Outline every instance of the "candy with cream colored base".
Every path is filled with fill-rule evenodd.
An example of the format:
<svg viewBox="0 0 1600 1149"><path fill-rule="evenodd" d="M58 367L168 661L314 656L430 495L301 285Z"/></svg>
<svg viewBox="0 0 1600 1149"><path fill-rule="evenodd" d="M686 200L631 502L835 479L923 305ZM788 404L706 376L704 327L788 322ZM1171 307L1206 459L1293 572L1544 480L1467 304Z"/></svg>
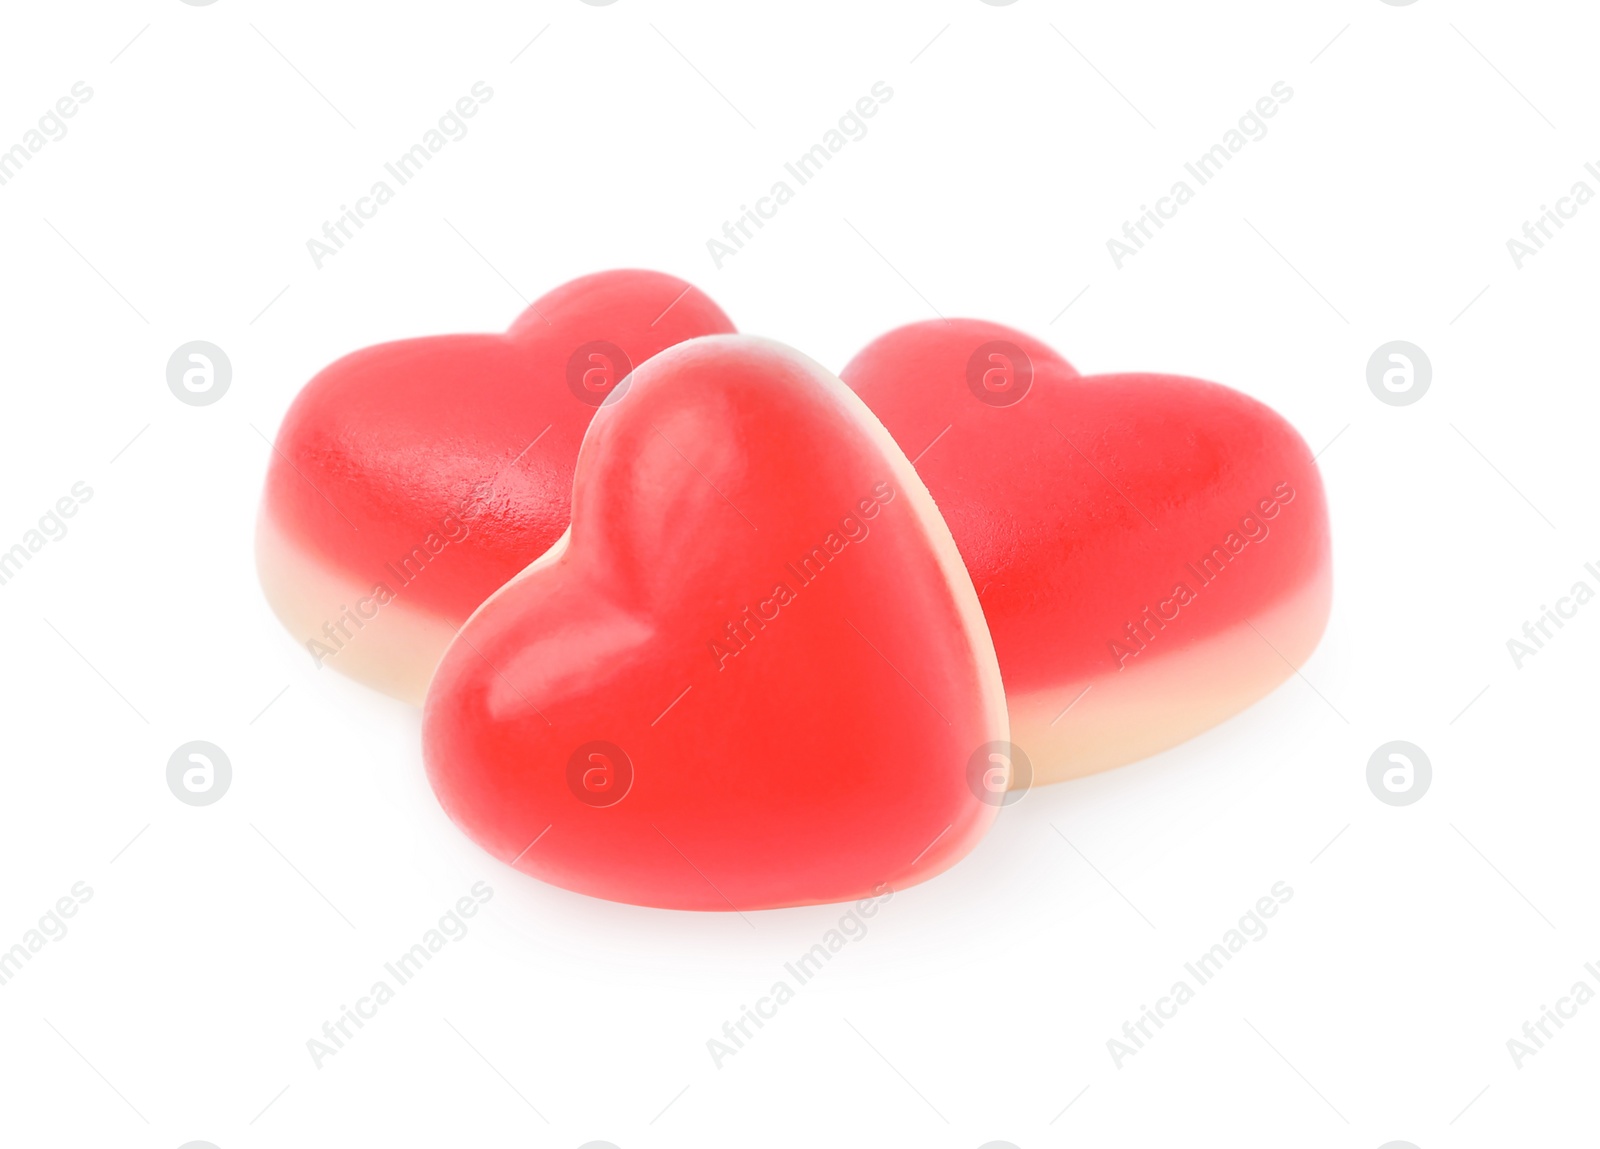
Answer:
<svg viewBox="0 0 1600 1149"><path fill-rule="evenodd" d="M806 357L765 339L721 335L687 342L651 358L595 417L577 460L571 530L555 548L483 604L448 650L427 695L423 731L427 773L446 812L489 853L522 871L571 890L617 901L678 909L738 911L858 899L928 879L965 856L993 819L998 801L973 770L1008 733L999 671L975 592L947 528L910 463L854 393Z"/></svg>
<svg viewBox="0 0 1600 1149"><path fill-rule="evenodd" d="M637 365L684 339L734 330L724 313L704 294L678 278L651 271L621 270L580 277L538 299L504 334L433 336L370 347L338 360L306 384L282 422L270 463L257 529L258 570L267 598L282 622L316 662L419 705L438 660L463 621L496 589L553 545L567 526L574 463L582 437L599 405Z"/></svg>
<svg viewBox="0 0 1600 1149"><path fill-rule="evenodd" d="M948 523L979 593L1005 680L1014 743L1030 757L1035 782L1059 781L1118 766L1176 745L1240 711L1287 679L1311 655L1324 629L1331 604L1331 547L1323 487L1315 462L1301 437L1271 409L1227 387L1183 377L1147 373L1083 377L1049 347L1020 332L980 320L912 324L884 335L860 352L841 374L911 457Z"/></svg>

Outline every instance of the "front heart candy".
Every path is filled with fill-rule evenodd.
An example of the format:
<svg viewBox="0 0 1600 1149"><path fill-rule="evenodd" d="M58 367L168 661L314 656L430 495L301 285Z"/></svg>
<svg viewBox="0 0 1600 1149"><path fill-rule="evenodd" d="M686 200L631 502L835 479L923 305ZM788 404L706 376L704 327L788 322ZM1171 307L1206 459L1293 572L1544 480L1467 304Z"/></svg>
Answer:
<svg viewBox="0 0 1600 1149"><path fill-rule="evenodd" d="M1332 557L1323 488L1314 460L1299 434L1269 408L1228 388L1194 379L1148 374L1082 377L1054 351L1022 333L981 321L957 320L904 326L869 344L841 373L909 454L947 520L980 595L1005 679L1014 741L1029 754L1037 781L1058 781L1127 763L1176 744L1237 712L1287 678L1313 651L1329 616Z"/></svg>
<svg viewBox="0 0 1600 1149"><path fill-rule="evenodd" d="M462 621L490 594L554 543L566 528L573 467L583 434L598 407L635 366L682 339L734 330L724 313L700 291L669 275L629 269L575 279L540 298L503 334L437 336L380 345L346 356L319 373L298 395L279 429L258 522L257 555L261 581L274 611L316 660L407 701L420 703L433 668Z"/></svg>
<svg viewBox="0 0 1600 1149"><path fill-rule="evenodd" d="M736 335L687 341L649 360L597 414L577 460L571 531L546 555L483 604L445 654L427 696L423 734L428 775L447 813L489 853L550 883L611 900L681 909L744 910L854 899L928 878L963 857L992 820L1005 785L982 772L1008 736L999 673L975 593L948 531L914 470L857 397L813 361L775 343Z"/></svg>

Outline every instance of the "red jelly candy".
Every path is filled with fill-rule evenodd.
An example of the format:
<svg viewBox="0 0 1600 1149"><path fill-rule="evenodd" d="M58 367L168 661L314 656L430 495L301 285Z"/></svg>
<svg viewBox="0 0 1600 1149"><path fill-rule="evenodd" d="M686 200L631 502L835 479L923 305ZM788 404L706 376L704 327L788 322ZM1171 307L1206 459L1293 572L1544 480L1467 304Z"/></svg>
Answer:
<svg viewBox="0 0 1600 1149"><path fill-rule="evenodd" d="M1175 745L1234 714L1286 679L1314 650L1328 618L1331 592L1330 532L1321 478L1303 439L1273 410L1231 389L1195 379L1146 373L1083 377L1050 348L1020 332L988 322L958 320L902 326L867 345L841 373L915 462L949 526L979 592L1005 681L1013 739L1030 757L1036 781L1055 781L1103 770Z"/></svg>
<svg viewBox="0 0 1600 1149"><path fill-rule="evenodd" d="M1006 723L997 665L975 594L947 529L907 459L849 389L808 359L778 344L739 335L691 340L646 362L596 416L577 460L570 534L477 610L445 655L428 693L423 732L428 775L447 813L489 853L542 880L598 897L659 907L730 911L848 900L927 879L962 858L991 822L1004 787Z"/></svg>
<svg viewBox="0 0 1600 1149"><path fill-rule="evenodd" d="M673 276L624 269L579 278L538 299L504 334L447 335L383 344L351 354L321 371L299 394L279 428L258 523L257 564L268 599L283 622L319 662L403 699L420 703L433 669L458 627L485 598L554 543L567 526L574 461L583 435L598 406L632 369L666 347L696 336L734 331L725 314L701 292Z"/></svg>

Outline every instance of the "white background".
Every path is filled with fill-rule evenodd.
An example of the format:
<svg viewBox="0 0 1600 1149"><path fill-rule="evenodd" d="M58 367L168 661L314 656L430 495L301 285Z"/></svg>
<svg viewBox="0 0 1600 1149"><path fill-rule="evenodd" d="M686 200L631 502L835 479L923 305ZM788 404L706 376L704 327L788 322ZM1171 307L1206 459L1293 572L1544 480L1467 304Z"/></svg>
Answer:
<svg viewBox="0 0 1600 1149"><path fill-rule="evenodd" d="M1597 604L1518 670L1505 642L1600 560L1593 504L1597 203L1518 271L1505 242L1600 160L1595 11L1583 3L979 3L414 3L8 3L0 30L0 147L12 144L81 79L94 97L0 194L0 328L4 341L0 544L9 547L79 480L94 497L0 594L6 753L0 820L0 948L10 947L77 881L94 896L0 994L0 1142L33 1146L619 1145L1015 1145L1484 1146L1591 1143L1600 1004L1591 1003L1519 1070L1505 1044L1600 960L1594 827ZM1156 368L1226 381L1284 412L1321 454L1336 535L1331 629L1300 677L1223 726L1155 760L1028 795L957 869L894 899L745 1049L716 1069L705 1045L838 918L837 907L700 916L607 904L540 885L489 860L445 820L425 784L416 712L315 667L272 618L254 581L251 529L272 435L301 383L339 354L382 339L505 326L530 299L576 275L613 266L658 267L706 288L743 330L782 339L836 369L877 333L936 313L996 318L1048 339L1085 372ZM705 242L881 79L893 101L746 249L717 270ZM304 245L480 79L495 97L445 151L320 272ZM1244 152L1121 271L1105 243L1281 79L1295 96ZM318 1070L305 1045L478 880L495 889L485 914ZM1295 890L1270 927L1120 1070L1105 1045L1278 880ZM214 407L185 407L166 388L167 356L194 338L218 343L234 363L233 387ZM164 782L167 756L194 738L226 749L233 788L213 807L180 805ZM1367 756L1393 738L1425 748L1435 780L1414 806L1384 806L1365 785ZM1366 388L1367 357L1393 338L1423 347L1435 379L1419 404L1391 408Z"/></svg>

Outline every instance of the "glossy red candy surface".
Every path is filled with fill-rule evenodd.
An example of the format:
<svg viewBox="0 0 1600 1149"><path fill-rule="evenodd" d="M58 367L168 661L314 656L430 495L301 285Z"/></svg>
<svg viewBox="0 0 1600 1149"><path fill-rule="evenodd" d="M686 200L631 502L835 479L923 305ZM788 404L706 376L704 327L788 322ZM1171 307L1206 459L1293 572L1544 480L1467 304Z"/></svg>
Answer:
<svg viewBox="0 0 1600 1149"><path fill-rule="evenodd" d="M684 342L645 363L595 417L576 464L571 532L554 550L485 602L447 652L429 691L423 721L428 775L447 813L490 854L548 882L594 896L651 906L726 911L848 900L923 880L962 858L993 819L997 797L985 789L990 746L1007 738L999 674L973 589L942 519L904 456L851 392L812 361L775 343L736 335Z"/></svg>

